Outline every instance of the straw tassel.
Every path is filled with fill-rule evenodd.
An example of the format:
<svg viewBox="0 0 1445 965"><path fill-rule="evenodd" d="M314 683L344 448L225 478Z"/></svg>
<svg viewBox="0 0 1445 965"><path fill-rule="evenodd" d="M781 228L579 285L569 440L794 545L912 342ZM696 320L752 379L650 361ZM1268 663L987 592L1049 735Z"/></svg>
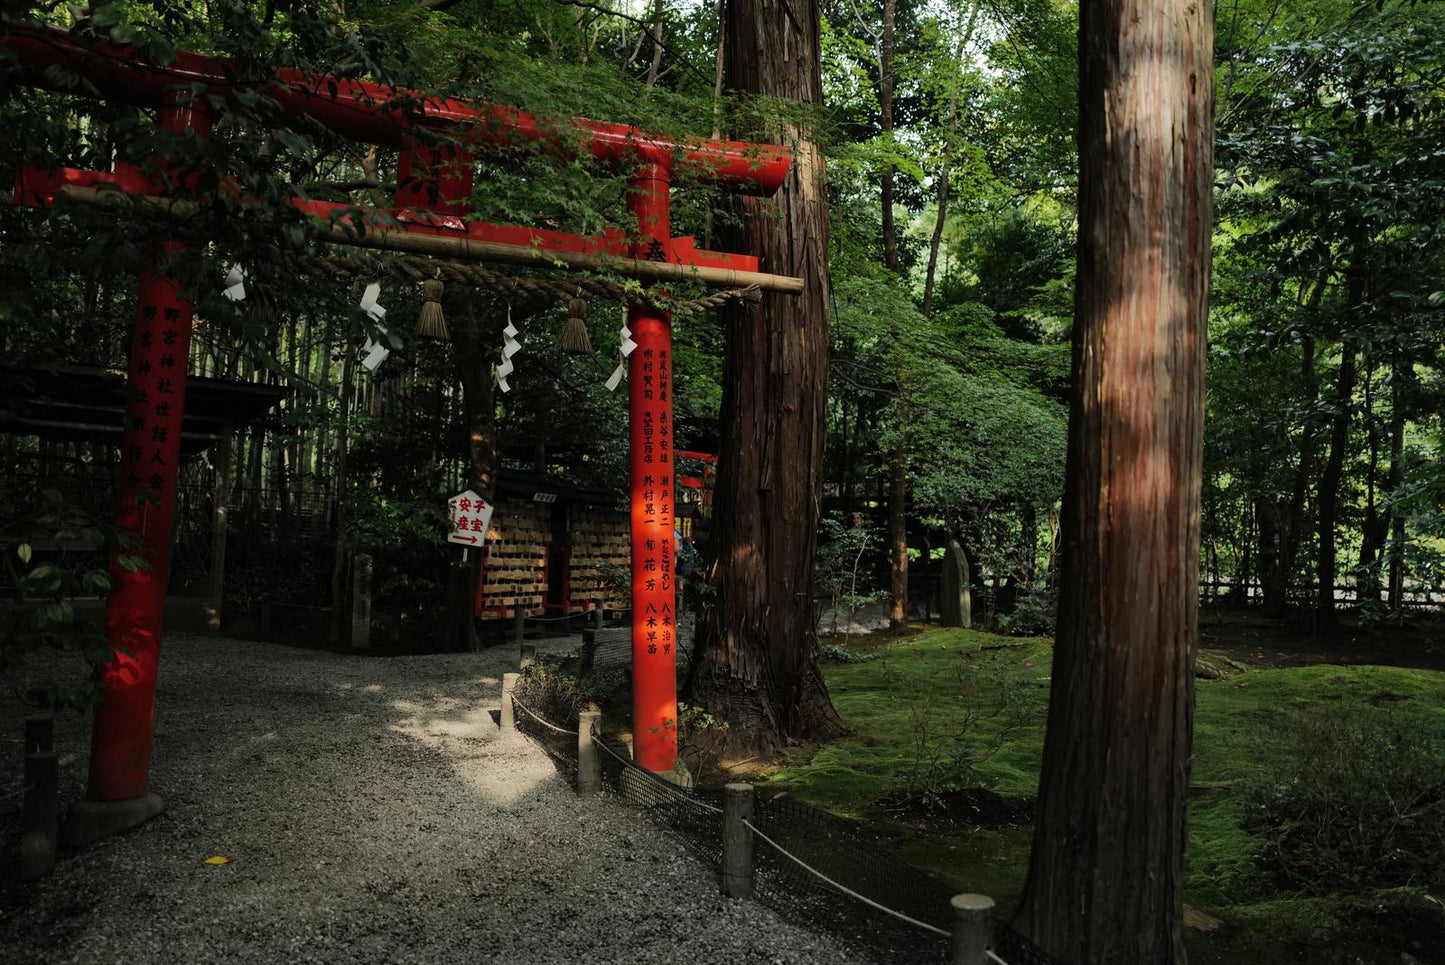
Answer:
<svg viewBox="0 0 1445 965"><path fill-rule="evenodd" d="M579 355L591 355L593 351L585 321L587 301L580 297L574 297L568 301L568 321L555 346L563 353Z"/></svg>
<svg viewBox="0 0 1445 965"><path fill-rule="evenodd" d="M443 281L436 279L428 279L423 282L424 303L419 315L415 331L418 336L447 340L449 335L441 303L444 286Z"/></svg>

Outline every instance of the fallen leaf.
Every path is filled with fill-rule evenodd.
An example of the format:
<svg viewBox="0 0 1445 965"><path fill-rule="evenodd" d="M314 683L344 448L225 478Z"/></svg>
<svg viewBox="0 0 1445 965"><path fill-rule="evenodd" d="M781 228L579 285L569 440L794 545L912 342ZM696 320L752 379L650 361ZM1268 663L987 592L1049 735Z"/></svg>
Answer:
<svg viewBox="0 0 1445 965"><path fill-rule="evenodd" d="M230 863L231 859L224 856L213 856L205 859L205 863L209 865L221 865Z"/></svg>

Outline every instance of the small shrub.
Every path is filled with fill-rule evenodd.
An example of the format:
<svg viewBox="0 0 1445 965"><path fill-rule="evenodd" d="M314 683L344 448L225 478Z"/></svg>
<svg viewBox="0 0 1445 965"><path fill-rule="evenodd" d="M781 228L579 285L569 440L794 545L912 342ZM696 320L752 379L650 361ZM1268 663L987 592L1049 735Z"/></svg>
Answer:
<svg viewBox="0 0 1445 965"><path fill-rule="evenodd" d="M709 712L704 708L679 701L678 710L677 731L679 744L685 746L694 739L706 735L716 735L728 729L728 723Z"/></svg>
<svg viewBox="0 0 1445 965"><path fill-rule="evenodd" d="M821 644L819 648L819 655L820 659L838 663L849 664L861 663L876 660L880 656L876 653L860 654L848 650L844 647L830 642Z"/></svg>
<svg viewBox="0 0 1445 965"><path fill-rule="evenodd" d="M517 683L515 693L517 699L546 720L560 727L575 727L578 713L596 707L590 690L575 676L565 673L560 665L539 660L524 671Z"/></svg>
<svg viewBox="0 0 1445 965"><path fill-rule="evenodd" d="M1019 594L1014 611L998 616L999 629L1009 634L1019 636L1053 636L1055 632L1057 594L1046 588L1034 586Z"/></svg>
<svg viewBox="0 0 1445 965"><path fill-rule="evenodd" d="M77 598L106 595L113 589L104 552L64 549L68 545L119 547L118 564L127 571L149 570L149 564L139 551L139 539L134 533L120 533L90 516L80 495L47 488L36 493L19 495L12 504L0 506L0 532L20 532L55 546L39 559L29 541L0 549L0 569L14 586L14 600L0 602L0 687L32 709L54 712L63 708L84 711L99 704L103 689L95 670L111 660L112 649L101 626L78 615L74 603Z"/></svg>
<svg viewBox="0 0 1445 965"><path fill-rule="evenodd" d="M1293 759L1263 783L1247 791L1245 827L1267 841L1261 860L1266 868L1301 891L1323 893L1420 884L1445 885L1445 732L1389 712L1343 713L1336 709L1306 712L1283 732L1293 751Z"/></svg>
<svg viewBox="0 0 1445 965"><path fill-rule="evenodd" d="M976 669L955 671L952 682L945 688L960 709L946 714L938 706L942 695L936 686L909 701L912 750L903 788L883 802L884 806L924 813L947 810L953 801L986 788L978 769L992 758L1022 730L1036 724L1043 707L1028 699L1029 683L1010 662L995 655L989 661L980 661ZM903 699L890 675L890 693L899 701Z"/></svg>

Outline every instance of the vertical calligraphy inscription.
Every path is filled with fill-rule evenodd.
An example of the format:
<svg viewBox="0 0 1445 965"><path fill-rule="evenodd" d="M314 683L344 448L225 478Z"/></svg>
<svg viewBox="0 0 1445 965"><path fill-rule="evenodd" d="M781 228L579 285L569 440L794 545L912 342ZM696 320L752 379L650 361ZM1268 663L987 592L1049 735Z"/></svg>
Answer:
<svg viewBox="0 0 1445 965"><path fill-rule="evenodd" d="M672 428L670 338L667 319L638 309L628 323L639 346L630 358L632 554L633 607L634 725L638 762L653 770L670 770L676 759L676 641L674 623L675 604L673 528L674 514L671 462Z"/></svg>

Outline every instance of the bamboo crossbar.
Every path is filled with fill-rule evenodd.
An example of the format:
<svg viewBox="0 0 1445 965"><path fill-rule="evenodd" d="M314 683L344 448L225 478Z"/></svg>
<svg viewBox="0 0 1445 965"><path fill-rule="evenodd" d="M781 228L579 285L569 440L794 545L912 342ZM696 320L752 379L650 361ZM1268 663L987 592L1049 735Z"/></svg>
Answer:
<svg viewBox="0 0 1445 965"><path fill-rule="evenodd" d="M805 286L802 278L716 267L687 265L597 254L560 251L528 246L416 233L378 225L328 224L319 231L324 239L333 243L387 251L413 253L462 261L502 263L532 267L613 273L647 282L700 282L712 287L740 288L754 285L761 290L799 295ZM140 208L176 219L192 218L200 209L197 203L66 184L59 189L60 196L74 202L118 209Z"/></svg>

